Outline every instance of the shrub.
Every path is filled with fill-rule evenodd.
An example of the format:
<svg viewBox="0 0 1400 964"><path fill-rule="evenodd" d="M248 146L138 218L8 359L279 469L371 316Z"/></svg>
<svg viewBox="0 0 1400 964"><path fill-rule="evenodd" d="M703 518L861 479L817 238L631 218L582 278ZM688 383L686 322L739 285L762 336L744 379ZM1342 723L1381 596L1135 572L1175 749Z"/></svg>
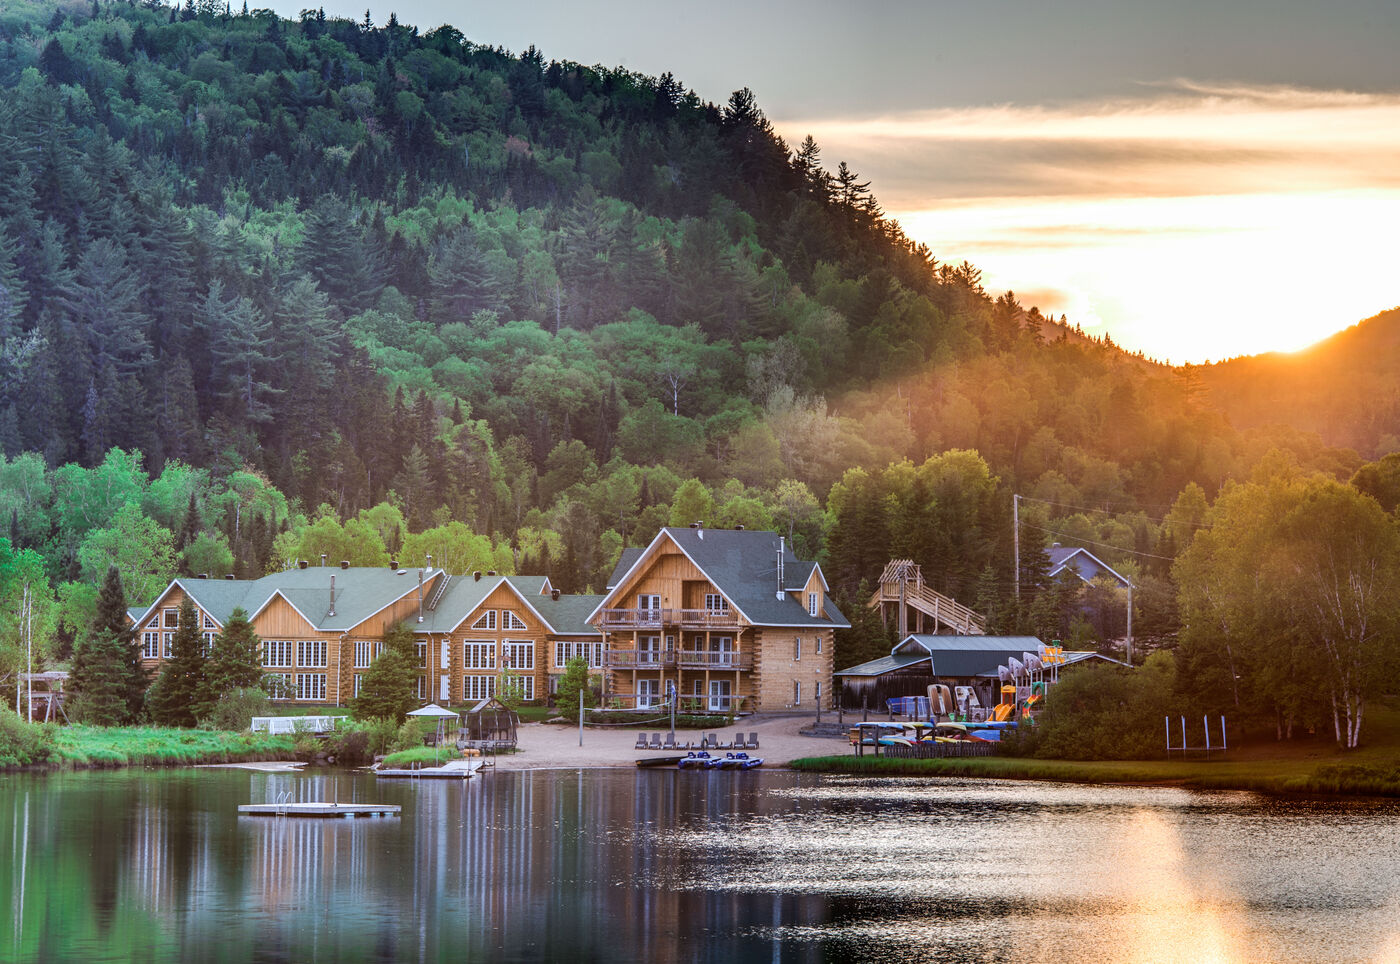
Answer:
<svg viewBox="0 0 1400 964"><path fill-rule="evenodd" d="M1175 661L1169 652L1156 652L1136 671L1114 666L1084 666L1068 672L1047 694L1045 710L1036 726L1009 739L1003 751L1045 759L1106 760L1155 759L1165 755L1162 720L1169 713L1175 685Z"/></svg>
<svg viewBox="0 0 1400 964"><path fill-rule="evenodd" d="M305 762L312 762L323 749L322 743L314 736L298 733L293 746L293 754L296 759Z"/></svg>
<svg viewBox="0 0 1400 964"><path fill-rule="evenodd" d="M326 741L326 750L335 757L337 764L347 766L364 766L373 761L374 757L386 753L397 739L398 729L390 719L377 718L365 721L346 721Z"/></svg>
<svg viewBox="0 0 1400 964"><path fill-rule="evenodd" d="M436 731L436 725L433 721L420 718L408 718L398 729L396 738L390 748L394 752L401 751L424 746L427 736Z"/></svg>
<svg viewBox="0 0 1400 964"><path fill-rule="evenodd" d="M258 687L235 688L222 695L214 705L210 713L200 723L210 729L232 731L249 730L253 717L271 715L271 704L266 692Z"/></svg>
<svg viewBox="0 0 1400 964"><path fill-rule="evenodd" d="M50 741L43 725L31 723L8 709L0 709L0 767L13 767L45 762L51 756Z"/></svg>

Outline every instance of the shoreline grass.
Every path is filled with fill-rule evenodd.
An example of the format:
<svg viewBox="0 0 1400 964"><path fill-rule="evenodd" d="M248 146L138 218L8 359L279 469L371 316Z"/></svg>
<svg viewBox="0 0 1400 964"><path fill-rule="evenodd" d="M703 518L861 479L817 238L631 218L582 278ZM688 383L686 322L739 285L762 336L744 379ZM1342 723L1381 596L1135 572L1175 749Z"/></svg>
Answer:
<svg viewBox="0 0 1400 964"><path fill-rule="evenodd" d="M119 727L109 728L78 725L51 728L50 753L47 760L29 763L23 769L75 769L141 766L175 766L288 759L293 756L294 742L289 736L257 733L154 727Z"/></svg>
<svg viewBox="0 0 1400 964"><path fill-rule="evenodd" d="M1400 767L1397 763L1299 760L1137 761L1075 761L1001 757L929 759L909 759L852 755L802 758L788 764L794 771L887 776L920 776L1026 780L1098 784L1158 785L1214 790L1243 790L1280 795L1361 795L1400 797Z"/></svg>

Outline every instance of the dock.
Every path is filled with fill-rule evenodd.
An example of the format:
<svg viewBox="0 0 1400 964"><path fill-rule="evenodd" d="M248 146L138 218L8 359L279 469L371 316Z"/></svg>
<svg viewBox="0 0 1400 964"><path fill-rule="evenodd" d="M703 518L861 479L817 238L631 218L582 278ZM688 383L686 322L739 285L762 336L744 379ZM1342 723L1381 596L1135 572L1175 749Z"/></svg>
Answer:
<svg viewBox="0 0 1400 964"><path fill-rule="evenodd" d="M486 764L482 761L475 759L471 760L452 760L440 766L405 769L377 769L373 771L377 778L444 779L466 779L471 777Z"/></svg>
<svg viewBox="0 0 1400 964"><path fill-rule="evenodd" d="M344 804L328 802L308 801L265 804L254 804L238 805L239 814L273 816L331 818L384 817L398 817L402 809L399 805L379 804Z"/></svg>

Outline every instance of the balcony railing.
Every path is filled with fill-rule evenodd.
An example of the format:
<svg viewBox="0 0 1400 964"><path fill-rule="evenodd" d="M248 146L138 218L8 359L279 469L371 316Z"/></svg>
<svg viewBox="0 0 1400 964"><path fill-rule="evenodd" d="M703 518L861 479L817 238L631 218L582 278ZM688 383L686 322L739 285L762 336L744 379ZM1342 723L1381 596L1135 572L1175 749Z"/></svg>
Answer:
<svg viewBox="0 0 1400 964"><path fill-rule="evenodd" d="M609 649L605 655L606 665L611 668L634 669L656 669L674 665L674 654L664 650L623 650Z"/></svg>
<svg viewBox="0 0 1400 964"><path fill-rule="evenodd" d="M634 629L660 629L667 626L689 629L736 629L740 625L738 617L732 610L692 609L603 609L602 614L602 628L607 631Z"/></svg>
<svg viewBox="0 0 1400 964"><path fill-rule="evenodd" d="M676 655L679 666L684 668L716 669L721 670L748 669L752 668L752 653L747 651L733 651L679 650Z"/></svg>

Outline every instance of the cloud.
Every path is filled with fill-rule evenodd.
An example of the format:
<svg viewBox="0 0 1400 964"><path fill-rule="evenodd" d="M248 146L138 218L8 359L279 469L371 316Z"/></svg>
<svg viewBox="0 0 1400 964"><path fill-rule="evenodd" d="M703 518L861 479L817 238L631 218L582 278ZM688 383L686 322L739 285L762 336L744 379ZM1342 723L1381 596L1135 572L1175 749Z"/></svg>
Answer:
<svg viewBox="0 0 1400 964"><path fill-rule="evenodd" d="M812 118L776 124L794 142L811 132L832 167L841 158L874 183L886 209L910 209L958 198L1013 197L1151 197L1400 187L1400 95L1212 84L1181 80L1145 86L1143 96L1066 104L931 110L858 118Z"/></svg>

